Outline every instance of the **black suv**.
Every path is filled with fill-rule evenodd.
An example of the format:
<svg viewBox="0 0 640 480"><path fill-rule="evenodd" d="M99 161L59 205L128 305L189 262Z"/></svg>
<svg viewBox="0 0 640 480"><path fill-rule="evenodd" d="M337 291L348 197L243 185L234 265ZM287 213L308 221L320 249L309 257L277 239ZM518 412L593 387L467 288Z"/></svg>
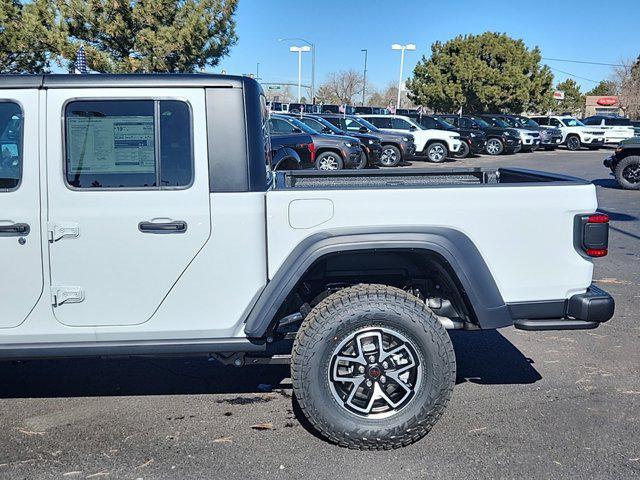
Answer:
<svg viewBox="0 0 640 480"><path fill-rule="evenodd" d="M340 129L350 134L353 133L370 134L379 138L382 145L382 149L381 164L389 167L394 167L404 161L414 157L416 149L413 135L406 133L394 133L382 131L366 120L358 116L327 114L321 116Z"/></svg>
<svg viewBox="0 0 640 480"><path fill-rule="evenodd" d="M462 144L460 150L454 155L459 158L465 158L471 154L479 154L483 152L486 146L486 135L481 129L465 128L460 128L453 125L438 115L421 115L414 114L409 115L417 121L420 125L427 129L451 130L459 133Z"/></svg>
<svg viewBox="0 0 640 480"><path fill-rule="evenodd" d="M604 159L604 165L609 168L620 186L625 189L636 190L640 190L640 137L635 137L622 141L615 150L614 154Z"/></svg>
<svg viewBox="0 0 640 480"><path fill-rule="evenodd" d="M363 168L365 165L361 145L359 140L350 136L339 137L332 135L319 134L314 130L298 120L288 115L272 115L269 120L269 124L270 132L276 134L305 133L309 134L313 140L315 148L315 167L319 170L339 170L345 168Z"/></svg>
<svg viewBox="0 0 640 480"><path fill-rule="evenodd" d="M373 135L356 132L351 132L348 134L343 130L339 128L327 120L317 115L304 115L302 116L296 116L297 119L319 133L330 135L338 135L343 136L347 135L358 139L361 143L363 151L366 157L366 163L368 166L381 165L382 146L379 138Z"/></svg>
<svg viewBox="0 0 640 480"><path fill-rule="evenodd" d="M476 116L460 116L453 114L448 114L444 115L436 115L439 117L459 128L480 130L484 132L487 138L485 152L491 155L498 155L504 153L515 153L521 150L521 145L520 137L517 131L513 129L493 126L481 118Z"/></svg>

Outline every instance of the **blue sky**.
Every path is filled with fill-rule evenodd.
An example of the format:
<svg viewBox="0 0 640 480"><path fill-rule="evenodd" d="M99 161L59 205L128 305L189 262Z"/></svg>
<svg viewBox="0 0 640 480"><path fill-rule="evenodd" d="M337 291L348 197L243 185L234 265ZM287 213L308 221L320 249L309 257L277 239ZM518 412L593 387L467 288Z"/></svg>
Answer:
<svg viewBox="0 0 640 480"><path fill-rule="evenodd" d="M544 57L611 63L619 63L620 59L635 58L640 54L640 0L579 1L549 0L506 1L460 0L439 1L397 0L240 0L236 17L239 40L215 71L225 70L230 74L255 73L258 61L260 78L268 82L297 82L297 55L289 52L287 47L296 42L278 42L278 38L301 37L316 44L316 83L320 84L329 72L353 68L361 71L363 67L363 48L368 49L368 76L371 83L380 88L398 79L400 53L389 48L392 43L416 43L417 51L407 53L404 72L407 77L423 54L429 55L431 45L435 40L445 41L459 34L499 31L516 38L522 38L529 47L539 46ZM586 79L598 80L608 78L612 67L545 61L553 70L556 82L568 78L561 70ZM303 83L309 82L311 75L311 55L303 54ZM596 83L575 77L586 91Z"/></svg>

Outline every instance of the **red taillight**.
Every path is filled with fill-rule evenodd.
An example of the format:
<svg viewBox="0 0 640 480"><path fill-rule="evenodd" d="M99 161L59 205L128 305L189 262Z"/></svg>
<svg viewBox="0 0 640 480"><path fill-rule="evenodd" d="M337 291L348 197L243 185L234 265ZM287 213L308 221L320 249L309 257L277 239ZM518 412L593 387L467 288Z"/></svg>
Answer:
<svg viewBox="0 0 640 480"><path fill-rule="evenodd" d="M609 221L609 216L605 214L599 213L595 213L597 214L590 215L587 220L587 223L608 223Z"/></svg>
<svg viewBox="0 0 640 480"><path fill-rule="evenodd" d="M591 257L603 257L607 255L609 250L605 249L586 249L586 254Z"/></svg>
<svg viewBox="0 0 640 480"><path fill-rule="evenodd" d="M315 144L312 142L307 145L311 157L311 161L315 161L315 152L316 152L315 148Z"/></svg>

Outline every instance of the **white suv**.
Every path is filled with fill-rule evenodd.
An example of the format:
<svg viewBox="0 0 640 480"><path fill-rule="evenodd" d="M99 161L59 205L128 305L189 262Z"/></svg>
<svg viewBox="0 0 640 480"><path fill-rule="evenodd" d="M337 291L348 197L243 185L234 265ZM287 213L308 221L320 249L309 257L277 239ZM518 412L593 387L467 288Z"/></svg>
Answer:
<svg viewBox="0 0 640 480"><path fill-rule="evenodd" d="M461 147L461 143L459 134L445 130L433 129L425 129L409 117L404 116L384 115L360 115L364 118L377 127L381 129L393 132L407 132L413 135L416 148L416 156L425 157L432 162L439 163L445 161L449 153L455 153L459 151Z"/></svg>
<svg viewBox="0 0 640 480"><path fill-rule="evenodd" d="M587 126L580 121L570 116L537 116L531 118L544 128L558 128L562 134L562 142L570 150L579 150L583 145L591 149L597 149L603 146L605 142L605 131L601 128Z"/></svg>
<svg viewBox="0 0 640 480"><path fill-rule="evenodd" d="M591 126L596 126L604 130L605 138L605 143L613 144L617 144L621 141L635 136L634 126L628 118L600 115L596 115L583 119L583 124Z"/></svg>

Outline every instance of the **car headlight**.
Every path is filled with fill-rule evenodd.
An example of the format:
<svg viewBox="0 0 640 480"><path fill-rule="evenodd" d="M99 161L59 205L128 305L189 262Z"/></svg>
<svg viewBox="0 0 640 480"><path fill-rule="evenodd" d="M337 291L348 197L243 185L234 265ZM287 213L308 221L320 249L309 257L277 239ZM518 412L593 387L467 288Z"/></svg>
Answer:
<svg viewBox="0 0 640 480"><path fill-rule="evenodd" d="M402 137L402 140L406 142L412 141L411 140L411 139L407 137Z"/></svg>
<svg viewBox="0 0 640 480"><path fill-rule="evenodd" d="M354 144L350 142L345 142L346 147L349 147L350 148L354 146Z"/></svg>
<svg viewBox="0 0 640 480"><path fill-rule="evenodd" d="M470 132L470 137L474 138L478 136L476 133Z"/></svg>
<svg viewBox="0 0 640 480"><path fill-rule="evenodd" d="M371 139L368 140L369 145L372 145L376 143L375 140Z"/></svg>

